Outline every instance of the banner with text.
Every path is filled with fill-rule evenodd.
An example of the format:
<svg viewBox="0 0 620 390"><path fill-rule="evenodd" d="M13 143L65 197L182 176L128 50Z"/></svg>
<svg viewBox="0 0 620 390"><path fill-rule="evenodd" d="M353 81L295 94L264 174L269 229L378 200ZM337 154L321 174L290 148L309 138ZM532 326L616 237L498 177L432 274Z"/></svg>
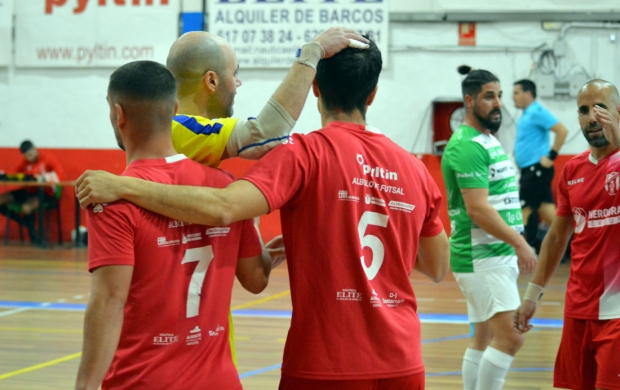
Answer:
<svg viewBox="0 0 620 390"><path fill-rule="evenodd" d="M164 63L171 45L178 36L180 0L31 0L16 2L15 7L16 20L15 25L16 66L27 67L114 67L136 60L152 60Z"/></svg>
<svg viewBox="0 0 620 390"><path fill-rule="evenodd" d="M0 66L9 66L11 59L12 31L13 9L13 0L0 0Z"/></svg>
<svg viewBox="0 0 620 390"><path fill-rule="evenodd" d="M240 67L247 68L288 68L292 63L297 49L327 28L335 26L349 27L368 34L377 44L382 53L384 66L387 66L388 30L389 17L386 0L208 0L208 30L227 39L237 53Z"/></svg>

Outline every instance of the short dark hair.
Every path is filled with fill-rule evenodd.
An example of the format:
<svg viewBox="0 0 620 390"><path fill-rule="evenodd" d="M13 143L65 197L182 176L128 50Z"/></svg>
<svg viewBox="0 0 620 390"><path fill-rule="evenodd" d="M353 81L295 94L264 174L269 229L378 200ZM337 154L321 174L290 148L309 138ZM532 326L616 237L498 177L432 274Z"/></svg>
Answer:
<svg viewBox="0 0 620 390"><path fill-rule="evenodd" d="M30 149L34 148L34 144L29 140L24 140L20 145L20 152L23 154L30 150Z"/></svg>
<svg viewBox="0 0 620 390"><path fill-rule="evenodd" d="M499 82L499 79L495 75L490 72L485 70L478 69L476 70L470 71L462 82L462 91L463 99L466 95L473 96L475 99L482 89L482 86L485 84L495 82Z"/></svg>
<svg viewBox="0 0 620 390"><path fill-rule="evenodd" d="M382 60L381 53L374 41L370 41L368 49L347 48L330 58L321 60L317 67L316 79L321 95L323 106L328 110L340 109L345 113L350 113L357 109L365 116L367 105L367 99L375 88L382 68Z"/></svg>
<svg viewBox="0 0 620 390"><path fill-rule="evenodd" d="M135 61L126 64L120 67L112 73L108 88L108 94L124 100L141 101L151 101L176 100L176 85L174 77L170 70L163 65L153 61Z"/></svg>
<svg viewBox="0 0 620 390"><path fill-rule="evenodd" d="M530 80L526 79L522 79L522 80L517 81L513 84L515 85L519 85L523 91L524 92L531 92L532 97L535 99L537 95L536 92L536 87L535 83Z"/></svg>

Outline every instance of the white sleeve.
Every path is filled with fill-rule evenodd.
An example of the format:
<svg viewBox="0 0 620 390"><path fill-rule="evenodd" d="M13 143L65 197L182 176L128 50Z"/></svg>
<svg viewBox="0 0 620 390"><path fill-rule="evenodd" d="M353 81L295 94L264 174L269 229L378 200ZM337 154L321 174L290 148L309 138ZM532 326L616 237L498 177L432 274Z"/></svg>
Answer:
<svg viewBox="0 0 620 390"><path fill-rule="evenodd" d="M270 99L264 107L257 118L250 117L246 120L238 120L233 129L230 137L227 143L226 148L229 156L234 157L238 156L247 159L259 159L272 149L287 140L290 132L295 124L295 121L277 101Z"/></svg>

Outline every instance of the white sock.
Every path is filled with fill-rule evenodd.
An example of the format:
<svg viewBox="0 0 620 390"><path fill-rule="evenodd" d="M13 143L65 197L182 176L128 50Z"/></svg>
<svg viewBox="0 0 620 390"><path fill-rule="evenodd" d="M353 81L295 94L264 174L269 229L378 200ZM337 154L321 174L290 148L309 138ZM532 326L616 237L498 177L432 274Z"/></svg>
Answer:
<svg viewBox="0 0 620 390"><path fill-rule="evenodd" d="M507 372L510 367L514 357L511 356L491 347L487 347L480 362L478 373L477 390L502 390Z"/></svg>
<svg viewBox="0 0 620 390"><path fill-rule="evenodd" d="M463 359L462 368L462 375L464 387L464 390L475 390L477 380L479 365L483 355L483 351L467 348L464 355Z"/></svg>

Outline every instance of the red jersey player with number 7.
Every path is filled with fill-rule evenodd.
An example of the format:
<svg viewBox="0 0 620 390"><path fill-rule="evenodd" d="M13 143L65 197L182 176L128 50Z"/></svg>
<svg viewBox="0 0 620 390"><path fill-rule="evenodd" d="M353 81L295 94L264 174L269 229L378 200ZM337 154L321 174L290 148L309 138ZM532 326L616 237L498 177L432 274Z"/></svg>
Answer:
<svg viewBox="0 0 620 390"><path fill-rule="evenodd" d="M244 287L257 294L266 286L271 267L270 258L261 256L262 249L252 220L240 221L224 227L192 224L151 212L125 201L109 203L102 202L89 209L89 269L92 273L92 290L85 317L83 352L75 389L97 389L101 384L103 389L208 389L239 390L242 386L232 359L229 341L228 316L235 273ZM110 117L119 146L126 151L128 166L122 177L135 177L160 183L223 187L232 182L231 177L222 171L206 167L175 152L171 139L171 122L177 106L175 81L171 72L161 64L149 61L139 61L124 65L112 74L108 90Z"/></svg>
<svg viewBox="0 0 620 390"><path fill-rule="evenodd" d="M284 352L280 390L333 389L378 390L390 388L424 389L424 367L421 355L421 337L416 298L409 277L414 268L439 282L448 270L449 244L439 217L441 195L433 179L420 161L366 123L366 109L373 101L382 64L381 54L373 41L368 50L349 48L319 63L313 89L318 99L323 128L307 135L295 135L284 145L277 147L254 166L245 177L223 189L169 186L98 172L87 172L78 182L82 206L122 198L167 216L197 223L223 225L280 209L290 280L293 309L292 320Z"/></svg>

